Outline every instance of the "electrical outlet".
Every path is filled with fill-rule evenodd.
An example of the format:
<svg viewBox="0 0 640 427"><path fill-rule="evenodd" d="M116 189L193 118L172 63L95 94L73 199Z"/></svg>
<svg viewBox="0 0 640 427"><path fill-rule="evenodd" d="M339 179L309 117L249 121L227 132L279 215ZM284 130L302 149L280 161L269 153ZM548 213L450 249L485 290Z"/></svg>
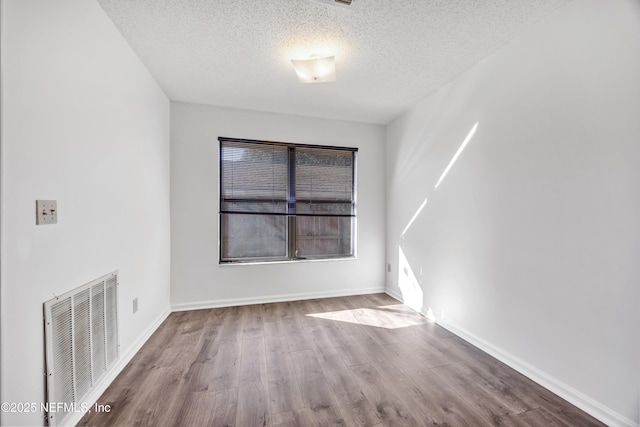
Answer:
<svg viewBox="0 0 640 427"><path fill-rule="evenodd" d="M36 225L53 224L57 224L57 200L36 200Z"/></svg>
<svg viewBox="0 0 640 427"><path fill-rule="evenodd" d="M138 310L138 299L137 297L133 299L133 314L135 314Z"/></svg>

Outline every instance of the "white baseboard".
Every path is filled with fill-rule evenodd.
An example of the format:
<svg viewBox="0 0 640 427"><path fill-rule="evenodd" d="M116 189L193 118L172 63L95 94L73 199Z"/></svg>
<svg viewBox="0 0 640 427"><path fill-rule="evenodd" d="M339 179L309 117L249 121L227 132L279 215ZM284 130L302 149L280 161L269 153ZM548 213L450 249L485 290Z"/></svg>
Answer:
<svg viewBox="0 0 640 427"><path fill-rule="evenodd" d="M385 288L384 292L388 295L400 302L404 303L404 300L401 294L400 295L397 291L386 288Z"/></svg>
<svg viewBox="0 0 640 427"><path fill-rule="evenodd" d="M436 323L444 328L490 355L562 398L609 426L614 427L640 427L639 424L596 401L512 354L457 326L436 317ZM402 296L396 291L387 288L384 292L398 301L404 302ZM426 316L425 312L419 311L422 315Z"/></svg>
<svg viewBox="0 0 640 427"><path fill-rule="evenodd" d="M214 300L198 302L173 304L171 307L172 311L182 311L244 305L248 305L269 303L291 301L321 298L326 298L377 293L382 293L386 290L382 287L376 287L374 288L364 288L343 290L314 292L290 294L283 294L271 296L265 296L241 298Z"/></svg>
<svg viewBox="0 0 640 427"><path fill-rule="evenodd" d="M171 310L166 310L147 328L137 341L132 344L127 350L125 354L121 354L119 358L111 370L105 376L93 389L85 399L83 403L87 404L91 408L121 372L145 343L170 314ZM75 426L85 414L80 411L73 412L69 419L65 420L64 425Z"/></svg>
<svg viewBox="0 0 640 427"><path fill-rule="evenodd" d="M440 319L436 319L436 323L482 350L542 386L611 427L638 427L637 423L610 409L559 380L519 358L461 328Z"/></svg>

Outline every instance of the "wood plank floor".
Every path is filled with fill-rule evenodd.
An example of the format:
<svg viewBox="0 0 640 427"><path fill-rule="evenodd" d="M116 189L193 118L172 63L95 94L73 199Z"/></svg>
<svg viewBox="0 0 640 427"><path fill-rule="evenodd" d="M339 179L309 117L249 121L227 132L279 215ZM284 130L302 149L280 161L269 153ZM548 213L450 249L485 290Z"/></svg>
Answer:
<svg viewBox="0 0 640 427"><path fill-rule="evenodd" d="M110 412L88 413L78 425L223 426L452 426L603 426L598 421L474 347L384 294L367 295L181 312L171 314L96 403L110 406Z"/></svg>

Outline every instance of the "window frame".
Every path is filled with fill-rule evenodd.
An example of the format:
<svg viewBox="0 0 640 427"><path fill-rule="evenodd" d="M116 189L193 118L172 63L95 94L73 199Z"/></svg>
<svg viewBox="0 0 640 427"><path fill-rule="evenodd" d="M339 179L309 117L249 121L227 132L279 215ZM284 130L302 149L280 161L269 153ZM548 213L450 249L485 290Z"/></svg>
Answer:
<svg viewBox="0 0 640 427"><path fill-rule="evenodd" d="M260 263L281 263L315 261L348 260L356 258L357 244L357 158L358 148L352 147L295 143L247 139L224 137L218 137L218 261L219 265L226 265ZM279 213L271 214L286 217L285 232L286 245L287 249L285 256L267 256L236 258L223 258L223 214L244 214L240 212L224 212L222 208L223 200L223 142L286 147L288 156L287 171L287 184L288 192L286 213ZM295 196L296 149L313 149L351 152L351 208L352 214L312 214L295 212L295 206L298 200ZM296 217L351 217L350 234L350 254L307 256L298 256L296 252ZM245 213L249 215L270 215L269 213ZM293 204L293 214L291 211Z"/></svg>

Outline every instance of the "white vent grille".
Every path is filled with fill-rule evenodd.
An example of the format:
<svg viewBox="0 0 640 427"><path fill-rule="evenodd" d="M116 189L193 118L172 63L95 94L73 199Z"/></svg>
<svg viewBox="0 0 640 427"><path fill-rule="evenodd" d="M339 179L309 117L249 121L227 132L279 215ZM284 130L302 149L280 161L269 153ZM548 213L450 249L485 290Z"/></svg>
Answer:
<svg viewBox="0 0 640 427"><path fill-rule="evenodd" d="M69 413L82 410L85 397L112 366L119 356L118 323L118 287L117 272L113 272L44 303L46 346L47 388L47 403L54 406L47 414L49 424L53 426L61 424Z"/></svg>

